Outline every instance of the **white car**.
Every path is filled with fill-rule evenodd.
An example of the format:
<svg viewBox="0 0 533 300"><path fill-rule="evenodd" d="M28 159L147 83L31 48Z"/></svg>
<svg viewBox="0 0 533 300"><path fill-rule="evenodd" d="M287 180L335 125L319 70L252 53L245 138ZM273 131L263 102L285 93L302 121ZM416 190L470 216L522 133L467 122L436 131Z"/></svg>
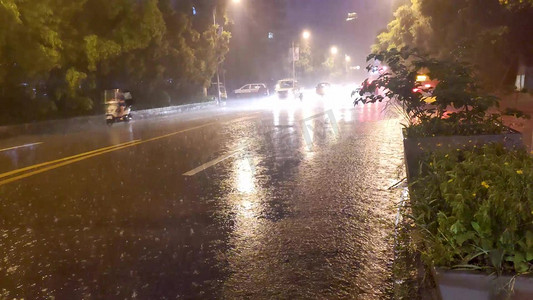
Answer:
<svg viewBox="0 0 533 300"><path fill-rule="evenodd" d="M268 96L269 94L268 88L267 88L266 84L260 83L256 83L254 84L247 84L238 89L234 91L234 93L237 97L256 96Z"/></svg>
<svg viewBox="0 0 533 300"><path fill-rule="evenodd" d="M297 81L293 79L284 79L277 82L275 90L278 95L278 97L282 99L290 97L301 97L302 96L299 85Z"/></svg>

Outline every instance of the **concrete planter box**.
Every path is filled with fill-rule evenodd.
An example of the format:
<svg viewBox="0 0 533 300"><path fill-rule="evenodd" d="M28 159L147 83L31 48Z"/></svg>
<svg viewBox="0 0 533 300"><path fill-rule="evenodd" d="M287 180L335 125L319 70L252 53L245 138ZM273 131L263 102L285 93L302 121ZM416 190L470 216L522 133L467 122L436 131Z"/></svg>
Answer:
<svg viewBox="0 0 533 300"><path fill-rule="evenodd" d="M495 142L503 143L507 147L511 148L524 146L521 133L512 129L508 128L508 133L493 135L458 136L442 136L415 138L410 138L406 137L406 129L403 130L404 141L404 154L406 166L407 177L409 181L418 175L421 161L425 158L423 157L432 151L444 149L462 149L468 147L478 146L478 147L488 143Z"/></svg>
<svg viewBox="0 0 533 300"><path fill-rule="evenodd" d="M514 278L510 276L491 276L476 272L456 271L437 269L434 275L439 290L440 296L442 300L457 300L461 299L476 300L528 300L533 299L533 278L519 276Z"/></svg>

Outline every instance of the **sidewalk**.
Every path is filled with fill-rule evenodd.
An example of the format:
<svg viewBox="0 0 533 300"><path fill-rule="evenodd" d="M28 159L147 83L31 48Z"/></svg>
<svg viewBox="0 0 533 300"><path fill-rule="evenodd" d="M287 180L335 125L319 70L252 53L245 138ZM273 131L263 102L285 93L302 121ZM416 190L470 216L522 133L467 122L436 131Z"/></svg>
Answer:
<svg viewBox="0 0 533 300"><path fill-rule="evenodd" d="M504 123L508 126L522 133L523 135L524 142L530 151L533 151L533 95L524 93L517 93L510 96L504 97L503 96L500 105L501 110L508 108L512 108L517 109L525 113L530 115L531 119L519 119L512 117L504 117Z"/></svg>

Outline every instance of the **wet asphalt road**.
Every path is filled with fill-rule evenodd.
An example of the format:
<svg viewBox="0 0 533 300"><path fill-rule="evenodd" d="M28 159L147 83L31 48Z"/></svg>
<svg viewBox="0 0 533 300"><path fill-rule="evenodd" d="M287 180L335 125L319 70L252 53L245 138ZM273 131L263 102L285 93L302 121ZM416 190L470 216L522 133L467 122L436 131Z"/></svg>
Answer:
<svg viewBox="0 0 533 300"><path fill-rule="evenodd" d="M193 298L258 299L389 299L391 290L392 233L399 192L386 189L403 177L400 121L377 104L353 107L347 97L320 100L310 96L304 102L269 99L228 103L225 107L118 125L108 128L104 126L70 133L20 137L0 141L0 149L26 145L12 150L0 150L0 299L170 299Z"/></svg>

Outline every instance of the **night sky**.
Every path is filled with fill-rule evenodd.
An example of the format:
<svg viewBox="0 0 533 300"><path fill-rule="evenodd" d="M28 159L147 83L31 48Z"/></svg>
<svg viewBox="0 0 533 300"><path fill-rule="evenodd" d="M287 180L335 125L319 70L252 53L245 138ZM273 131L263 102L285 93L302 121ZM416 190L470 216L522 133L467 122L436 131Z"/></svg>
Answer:
<svg viewBox="0 0 533 300"><path fill-rule="evenodd" d="M392 18L392 0L289 0L290 7L288 16L291 24L295 31L300 31L305 28L313 32L313 43L323 45L337 45L341 53L347 54L353 57L358 63L363 64L378 33L383 30ZM351 22L346 22L347 13L355 11L358 15L358 19Z"/></svg>
<svg viewBox="0 0 533 300"><path fill-rule="evenodd" d="M366 66L366 59L378 33L386 28L392 17L393 3L403 0L242 0L240 5L229 5L229 16L235 24L228 29L233 33L225 66L227 70L227 83L230 88L235 88L250 81L276 81L281 74L273 75L280 69L286 76L288 64L285 58L281 59L283 55L288 56L291 40L298 41L303 30L309 30L312 36L310 42L313 53L321 56L321 61L325 60L330 47L334 45L339 48L339 56L348 55L352 57L352 65ZM345 22L348 12L355 12L359 15L357 20L350 22ZM276 37L272 40L267 40L267 34L272 30ZM284 11L284 13L275 12L277 8ZM279 20L280 15L284 16Z"/></svg>

